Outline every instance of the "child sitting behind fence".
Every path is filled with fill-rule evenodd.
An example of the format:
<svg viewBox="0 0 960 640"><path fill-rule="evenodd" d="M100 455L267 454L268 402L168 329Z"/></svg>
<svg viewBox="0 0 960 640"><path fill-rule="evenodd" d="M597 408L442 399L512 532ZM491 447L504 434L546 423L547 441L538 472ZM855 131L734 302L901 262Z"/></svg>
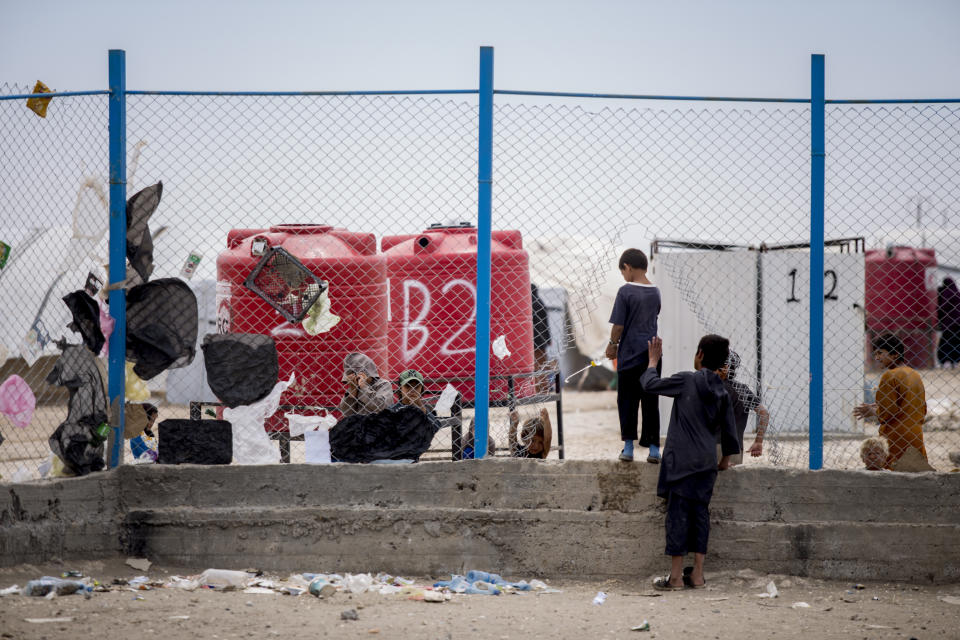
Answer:
<svg viewBox="0 0 960 640"><path fill-rule="evenodd" d="M656 337L650 341L647 367L640 380L645 392L674 398L657 489L657 495L667 500L666 530L666 554L672 557L671 573L654 581L654 588L665 590L704 586L703 568L709 532L709 505L718 470L729 468L730 456L740 452L732 402L717 371L725 365L729 354L729 340L711 333L700 340L694 362L695 372L681 372L662 380L656 370L662 351L662 340ZM694 566L683 571L683 557L689 552L694 552ZM716 448L719 433L723 456L718 463Z"/></svg>
<svg viewBox="0 0 960 640"><path fill-rule="evenodd" d="M552 442L552 428L547 408L541 408L538 416L526 420L520 428L520 417L516 410L510 411L510 425L508 439L512 457L547 459Z"/></svg>
<svg viewBox="0 0 960 640"><path fill-rule="evenodd" d="M924 384L919 374L904 363L904 344L899 338L891 334L885 334L876 338L872 343L874 359L885 369L876 392L876 402L872 404L862 404L855 408L854 415L859 418L876 417L879 423L879 435L886 440L888 452L883 468L895 469L901 458L911 450L911 457L918 455L926 463L927 455L924 444L923 425L927 410Z"/></svg>

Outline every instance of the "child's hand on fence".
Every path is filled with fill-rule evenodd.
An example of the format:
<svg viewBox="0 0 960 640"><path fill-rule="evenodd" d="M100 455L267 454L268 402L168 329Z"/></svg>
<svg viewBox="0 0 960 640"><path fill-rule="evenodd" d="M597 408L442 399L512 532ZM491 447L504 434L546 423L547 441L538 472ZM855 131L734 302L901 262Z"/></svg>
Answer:
<svg viewBox="0 0 960 640"><path fill-rule="evenodd" d="M876 417L876 403L865 403L854 408L853 413L856 418Z"/></svg>
<svg viewBox="0 0 960 640"><path fill-rule="evenodd" d="M648 343L648 348L649 366L655 367L659 361L662 355L662 339L655 335Z"/></svg>
<svg viewBox="0 0 960 640"><path fill-rule="evenodd" d="M763 449L763 444L762 439L756 438L748 451L752 457L761 457Z"/></svg>

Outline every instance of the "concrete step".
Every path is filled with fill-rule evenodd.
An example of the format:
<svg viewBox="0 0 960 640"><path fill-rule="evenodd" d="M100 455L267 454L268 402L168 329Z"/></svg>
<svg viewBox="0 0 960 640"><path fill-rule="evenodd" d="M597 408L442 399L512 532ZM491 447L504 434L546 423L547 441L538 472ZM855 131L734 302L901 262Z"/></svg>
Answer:
<svg viewBox="0 0 960 640"><path fill-rule="evenodd" d="M197 509L186 507L129 512L121 527L125 553L176 566L238 568L255 567L279 571L385 572L404 575L440 575L481 568L506 574L572 578L629 578L661 572L665 565L663 515L656 507L642 514L612 511L430 508L281 508ZM762 572L856 580L953 581L960 579L960 525L928 524L917 525L839 522L783 523L713 520L710 543L710 565L713 570L750 568Z"/></svg>
<svg viewBox="0 0 960 640"><path fill-rule="evenodd" d="M36 563L55 558L104 558L120 553L144 555L158 562L197 568L257 566L272 570L381 571L412 574L435 574L474 568L494 569L517 575L588 577L647 575L663 570L664 502L655 496L658 466L641 463L510 460L485 460L411 465L133 466L80 478L0 485L0 564ZM904 474L845 471L808 472L766 468L738 468L720 474L712 505L711 561L718 568L753 568L761 571L853 579L960 580L960 474Z"/></svg>
<svg viewBox="0 0 960 640"><path fill-rule="evenodd" d="M530 460L495 459L482 461L434 462L411 465L297 465L216 467L144 465L121 467L118 480L126 509L155 509L188 504L199 508L216 507L360 506L394 508L446 506L479 509L558 509L642 513L661 502L656 496L658 465L604 461L539 462ZM905 474L859 471L809 471L742 467L720 473L711 507L716 518L755 522L891 522L941 524L960 524L960 474Z"/></svg>

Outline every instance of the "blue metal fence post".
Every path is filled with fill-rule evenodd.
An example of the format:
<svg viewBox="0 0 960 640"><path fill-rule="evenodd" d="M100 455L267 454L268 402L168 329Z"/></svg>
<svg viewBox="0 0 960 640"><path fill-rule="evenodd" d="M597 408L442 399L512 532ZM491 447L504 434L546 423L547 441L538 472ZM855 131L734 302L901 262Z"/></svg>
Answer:
<svg viewBox="0 0 960 640"><path fill-rule="evenodd" d="M474 448L476 458L483 458L487 452L489 401L491 268L492 196L493 116L493 89L494 49L490 47L480 47L479 85L478 179L477 268L475 362L475 415Z"/></svg>
<svg viewBox="0 0 960 640"><path fill-rule="evenodd" d="M110 214L109 255L109 284L115 284L126 279L126 117L125 50L109 50L109 186ZM115 401L120 408L124 407L125 393L126 311L124 288L120 288L109 292L110 315L116 320L109 344L108 383L108 393L112 406ZM112 468L119 465L124 441L124 412L120 410L115 419L112 445L109 455L108 466Z"/></svg>
<svg viewBox="0 0 960 640"><path fill-rule="evenodd" d="M814 470L821 469L823 464L823 411L824 309L824 240L825 142L825 75L824 54L814 54L811 58L811 193L810 248L810 349L809 357L810 373L809 402L809 469Z"/></svg>

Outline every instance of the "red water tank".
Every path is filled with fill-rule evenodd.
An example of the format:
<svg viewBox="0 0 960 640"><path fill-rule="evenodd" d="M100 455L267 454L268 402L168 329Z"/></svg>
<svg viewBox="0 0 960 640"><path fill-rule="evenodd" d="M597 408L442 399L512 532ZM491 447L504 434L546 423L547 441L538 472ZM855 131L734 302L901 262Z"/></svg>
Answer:
<svg viewBox="0 0 960 640"><path fill-rule="evenodd" d="M390 318L388 324L390 368L394 377L404 369L415 368L429 378L474 377L475 368L477 229L464 223L458 226L435 225L419 234L383 237L382 250L386 258L390 292ZM491 342L502 335L510 355L503 358L490 354L491 376L530 373L534 368L532 312L528 254L523 249L520 231L493 231L491 250ZM491 379L491 398L506 398L507 380ZM533 387L531 378L518 378L515 391L517 396L531 395ZM467 400L473 400L473 383L456 385Z"/></svg>
<svg viewBox="0 0 960 640"><path fill-rule="evenodd" d="M937 317L936 257L933 249L902 247L891 247L881 250L867 250L865 258L865 304L868 341L883 333L893 333L903 340L905 348L905 362L913 368L927 368L933 366L934 350L934 334Z"/></svg>
<svg viewBox="0 0 960 640"><path fill-rule="evenodd" d="M370 356L383 376L388 369L387 346L387 302L386 259L376 251L376 236L323 225L285 224L263 229L238 229L228 233L228 248L219 255L217 262L218 284L218 326L220 332L268 334L274 337L278 350L280 379L287 380L293 371L297 382L282 397L283 404L333 406L339 402L343 388L341 381L343 361L346 354L357 351ZM244 286L244 281L260 260L266 247L281 247L295 257L320 279L327 281L331 312L341 319L329 332L311 336L298 324L291 324L263 299ZM281 411L266 423L269 431L286 429Z"/></svg>

